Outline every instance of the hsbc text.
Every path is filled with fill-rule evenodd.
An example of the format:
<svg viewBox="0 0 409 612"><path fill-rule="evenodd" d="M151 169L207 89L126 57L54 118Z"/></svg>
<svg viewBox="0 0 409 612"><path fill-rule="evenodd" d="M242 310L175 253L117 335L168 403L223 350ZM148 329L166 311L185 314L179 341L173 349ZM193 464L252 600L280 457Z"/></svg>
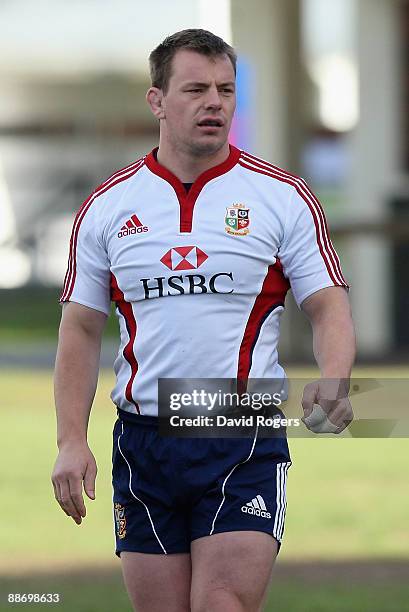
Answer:
<svg viewBox="0 0 409 612"><path fill-rule="evenodd" d="M144 287L145 299L157 297L172 296L181 294L214 293L226 294L233 293L235 289L225 290L221 289L220 277L226 277L233 283L233 275L231 271L230 273L217 273L208 279L203 275L197 274L175 275L168 278L164 277L155 277L152 279L140 279ZM224 288L228 281L224 278Z"/></svg>

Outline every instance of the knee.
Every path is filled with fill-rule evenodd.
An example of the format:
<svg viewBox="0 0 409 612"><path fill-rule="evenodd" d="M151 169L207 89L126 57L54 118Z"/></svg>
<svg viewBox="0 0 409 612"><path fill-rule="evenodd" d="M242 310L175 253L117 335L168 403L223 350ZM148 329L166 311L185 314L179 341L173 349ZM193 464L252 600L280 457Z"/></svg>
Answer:
<svg viewBox="0 0 409 612"><path fill-rule="evenodd" d="M240 596L228 587L221 585L217 586L214 586L200 592L193 593L191 597L191 612L250 612L250 609L245 605Z"/></svg>

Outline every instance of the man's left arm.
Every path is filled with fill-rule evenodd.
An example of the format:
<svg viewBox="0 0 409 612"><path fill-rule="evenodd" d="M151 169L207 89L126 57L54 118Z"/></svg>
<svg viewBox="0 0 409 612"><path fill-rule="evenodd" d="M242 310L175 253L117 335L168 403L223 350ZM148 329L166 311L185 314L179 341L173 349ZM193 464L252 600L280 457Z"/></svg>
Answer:
<svg viewBox="0 0 409 612"><path fill-rule="evenodd" d="M331 423L337 427L336 433L340 433L351 422L353 415L348 396L350 376L355 357L356 349L355 334L348 294L344 288L335 286L322 289L314 293L303 301L301 307L309 319L312 327L313 335L313 349L315 358L320 369L322 378L307 385L304 391L302 403L307 426L309 426L309 417L313 411L315 404L319 404L326 414Z"/></svg>

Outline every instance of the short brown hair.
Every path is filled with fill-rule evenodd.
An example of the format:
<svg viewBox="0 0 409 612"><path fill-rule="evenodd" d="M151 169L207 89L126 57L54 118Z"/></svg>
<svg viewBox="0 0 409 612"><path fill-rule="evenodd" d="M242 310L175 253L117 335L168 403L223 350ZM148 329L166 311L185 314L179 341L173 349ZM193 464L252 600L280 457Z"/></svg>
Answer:
<svg viewBox="0 0 409 612"><path fill-rule="evenodd" d="M221 38L206 30L200 29L186 29L169 36L151 52L149 59L150 71L152 86L162 89L166 94L171 74L171 66L172 60L176 52L180 49L188 49L207 56L212 57L227 54L232 64L236 75L236 68L237 56L235 50Z"/></svg>

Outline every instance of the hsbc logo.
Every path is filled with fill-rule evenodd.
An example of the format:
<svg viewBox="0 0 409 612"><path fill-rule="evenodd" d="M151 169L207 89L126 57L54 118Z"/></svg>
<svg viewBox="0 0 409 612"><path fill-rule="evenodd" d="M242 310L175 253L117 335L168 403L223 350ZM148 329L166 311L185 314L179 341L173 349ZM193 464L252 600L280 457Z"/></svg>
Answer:
<svg viewBox="0 0 409 612"><path fill-rule="evenodd" d="M193 273L187 274L175 275L168 277L163 276L151 278L139 279L143 286L145 299L188 294L227 294L235 292L232 286L234 280L232 272L219 272L209 276L209 275ZM196 270L208 259L208 255L197 246L182 246L172 248L167 251L160 260L168 269L175 271Z"/></svg>
<svg viewBox="0 0 409 612"><path fill-rule="evenodd" d="M234 292L232 285L234 280L232 272L221 272L215 274L210 277L200 274L194 274L178 275L167 277L157 277L140 279L144 289L144 295L145 299L188 294L229 294Z"/></svg>
<svg viewBox="0 0 409 612"><path fill-rule="evenodd" d="M160 261L171 270L179 271L180 270L190 270L199 268L208 258L208 255L197 246L182 246L172 248L167 251Z"/></svg>

